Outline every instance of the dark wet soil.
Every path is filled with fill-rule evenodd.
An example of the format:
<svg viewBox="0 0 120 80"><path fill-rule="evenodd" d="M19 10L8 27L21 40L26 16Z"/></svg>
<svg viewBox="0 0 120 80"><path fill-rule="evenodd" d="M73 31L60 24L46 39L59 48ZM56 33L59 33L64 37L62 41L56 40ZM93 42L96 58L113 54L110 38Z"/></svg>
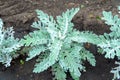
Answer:
<svg viewBox="0 0 120 80"><path fill-rule="evenodd" d="M0 16L3 20L5 25L4 24L5 27L10 26L10 27L13 26L15 30L15 37L21 38L22 37L26 34L34 30L29 26L33 23L32 22L36 20L36 15L35 10L38 9L42 10L50 15L54 16L54 17L61 14L61 13L67 9L69 9L75 7L81 7L81 9L77 15L76 15L72 21L75 25L74 27L81 31L85 30L89 30L92 31L97 34L102 34L105 32L109 32L109 27L106 25L104 23L100 18L102 15L102 11L104 10L109 11L113 11L111 12L116 13L116 7L120 4L120 0L0 0ZM52 77L50 69L39 74L36 74L32 73L32 69L33 69L35 63L35 59L29 61L24 63L25 64L21 64L20 61L21 60L25 61L25 58L22 56L12 61L12 63L11 67L7 68L4 68L2 64L0 66L0 80L52 80ZM112 80L112 78L113 74L110 74L110 70L115 66L114 64L114 60L110 60L103 58L105 57L97 53L96 49L94 46L90 46L90 51L92 51L96 57L97 62L96 67L93 67L91 66L87 63L85 64L86 68L86 72L82 73L81 79L79 80ZM70 76L69 75L67 80L72 80Z"/></svg>

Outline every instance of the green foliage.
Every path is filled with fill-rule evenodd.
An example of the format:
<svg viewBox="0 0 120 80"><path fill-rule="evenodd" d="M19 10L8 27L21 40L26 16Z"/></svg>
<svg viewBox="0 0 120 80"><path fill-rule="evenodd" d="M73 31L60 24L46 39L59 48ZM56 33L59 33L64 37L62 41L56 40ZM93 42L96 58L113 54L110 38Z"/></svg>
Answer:
<svg viewBox="0 0 120 80"><path fill-rule="evenodd" d="M52 74L55 75L54 79L52 80L57 80L55 79L60 80L66 80L66 74L63 69L62 69L58 63L57 63L53 65L52 68Z"/></svg>
<svg viewBox="0 0 120 80"><path fill-rule="evenodd" d="M15 39L14 36L14 32L12 27L5 29L3 27L3 22L0 18L0 61L3 65L4 63L6 67L10 66L10 63L12 59L18 56L19 55L14 52L18 49L19 49L20 45L21 46L19 42L18 43L18 39Z"/></svg>
<svg viewBox="0 0 120 80"><path fill-rule="evenodd" d="M111 33L110 31L110 33L106 33L102 36L99 37L103 40L102 41L101 44L98 45L102 50L101 49L102 53L105 53L105 57L108 58L112 58L112 60L115 56L119 58L118 59L120 58L120 17L119 19L118 15L112 16L114 15L110 12L103 11L103 18L101 19L105 20L105 23L110 26ZM117 79L115 78L119 79L120 77L119 70L120 72L120 64L119 66L115 68L110 72L114 73L114 79L113 80ZM118 8L120 8L119 6Z"/></svg>
<svg viewBox="0 0 120 80"><path fill-rule="evenodd" d="M112 60L115 56L120 57L120 18L119 20L118 15L113 16L111 12L109 12L103 11L103 18L101 19L105 20L105 23L109 25L110 26L112 26L110 28L111 32L109 33L105 33L104 36L99 36L103 39L102 40L101 44L98 45L103 49L103 53L107 53L105 55L106 58L112 58Z"/></svg>
<svg viewBox="0 0 120 80"><path fill-rule="evenodd" d="M99 37L91 32L87 31L85 32L81 32L75 29L73 29L73 24L71 21L72 19L79 10L79 8L74 8L70 10L68 10L60 16L57 16L55 20L52 16L47 15L47 14L40 10L36 10L38 17L39 20L38 21L33 23L32 27L37 29L39 29L35 31L30 33L30 34L25 36L24 39L21 40L21 43L25 45L30 47L27 60L29 60L37 56L39 56L37 60L38 63L36 64L34 69L33 72L38 73L39 73L49 68L50 67L52 67L53 75L54 73L55 77L54 79L61 80L66 80L66 75L65 73L69 71L74 80L79 80L81 73L80 71L85 70L84 63L82 62L87 60L91 65L95 66L95 60L94 55L85 49L83 43L87 43L86 42L94 44L99 44L100 42L100 41Z"/></svg>
<svg viewBox="0 0 120 80"><path fill-rule="evenodd" d="M118 66L112 69L111 72L112 74L113 72L114 76L112 80L120 79L120 73L119 75L120 71L120 62L116 62L114 63L118 65Z"/></svg>

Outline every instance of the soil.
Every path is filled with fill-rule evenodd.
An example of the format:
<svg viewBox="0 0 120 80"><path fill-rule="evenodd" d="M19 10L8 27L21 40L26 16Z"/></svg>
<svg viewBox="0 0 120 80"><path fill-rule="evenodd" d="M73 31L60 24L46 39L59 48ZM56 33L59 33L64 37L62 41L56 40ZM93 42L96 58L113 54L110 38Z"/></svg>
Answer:
<svg viewBox="0 0 120 80"><path fill-rule="evenodd" d="M30 25L37 19L36 15L35 10L38 9L42 10L50 15L54 16L54 17L61 14L64 11L66 11L66 9L70 9L74 7L81 7L81 9L77 14L72 21L75 25L74 27L81 31L86 30L92 31L97 34L102 34L105 32L110 32L109 27L103 23L105 22L100 19L100 18L102 15L102 10L111 11L114 13L118 12L115 10L120 3L120 0L0 0L0 16L3 20L5 25L4 24L5 27L12 26L13 26L16 33L15 32L15 37L21 38L22 37L26 34L34 30ZM20 61L21 60L25 61L25 56L20 56L20 57L12 61L12 65L8 68L4 68L4 67L1 63L0 68L0 80L52 80L52 77L50 69L39 74L32 73L33 68L35 63L35 59L33 59L27 62L24 62L24 64L21 64ZM86 68L86 72L83 72L81 76L80 80L112 80L113 74L110 74L110 70L115 66L114 64L115 60L113 60L105 59L103 55L98 54L96 50L97 50L95 46L92 46L88 49L93 52L96 57L96 67L93 67L88 64L90 63L87 63L85 64ZM67 80L72 80L69 74Z"/></svg>

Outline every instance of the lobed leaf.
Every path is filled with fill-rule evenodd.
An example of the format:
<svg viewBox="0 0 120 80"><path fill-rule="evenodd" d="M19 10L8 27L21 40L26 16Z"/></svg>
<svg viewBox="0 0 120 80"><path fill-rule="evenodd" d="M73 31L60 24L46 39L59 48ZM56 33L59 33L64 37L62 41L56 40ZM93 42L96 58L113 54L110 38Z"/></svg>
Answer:
<svg viewBox="0 0 120 80"><path fill-rule="evenodd" d="M55 76L53 80L57 80L55 79L60 80L66 80L66 74L64 70L62 69L58 63L57 63L53 65L52 68L52 74Z"/></svg>
<svg viewBox="0 0 120 80"><path fill-rule="evenodd" d="M45 59L41 62L35 65L36 66L33 71L33 72L38 73L39 73L47 69L58 61L59 51L60 53L62 43L59 41L54 42L56 43L51 44L50 49L50 55Z"/></svg>

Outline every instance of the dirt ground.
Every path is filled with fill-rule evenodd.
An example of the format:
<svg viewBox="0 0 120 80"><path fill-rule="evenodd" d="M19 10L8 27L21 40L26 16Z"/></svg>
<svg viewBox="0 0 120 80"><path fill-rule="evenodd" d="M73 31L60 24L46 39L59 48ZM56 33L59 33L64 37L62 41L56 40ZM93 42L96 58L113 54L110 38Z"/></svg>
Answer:
<svg viewBox="0 0 120 80"><path fill-rule="evenodd" d="M24 35L34 30L30 26L36 19L36 15L35 10L38 9L42 10L50 15L54 16L54 17L61 14L64 11L66 11L66 9L70 9L74 7L81 7L81 9L77 14L72 21L75 25L74 27L81 31L85 30L89 30L92 31L97 34L102 34L105 32L109 32L109 27L106 25L104 23L100 18L102 15L102 11L106 10L107 11L111 11L114 13L116 13L116 9L119 4L120 4L120 0L0 0L0 18L2 18L4 22L5 25L3 26L8 27L9 25L9 27L13 26L15 30L15 37L21 38ZM39 74L36 74L32 73L32 69L33 69L35 63L35 59L34 59L23 64L20 63L20 60L25 60L25 58L21 56L21 57L12 61L12 66L6 69L2 66L4 65L0 65L0 80L52 80L52 77L50 69ZM92 51L96 57L97 63L96 67L93 67L91 66L87 63L85 64L86 68L86 72L83 73L80 80L112 80L113 75L111 73L110 75L110 70L115 66L114 64L114 60L110 60L106 59L101 55L97 53L96 48L97 47L92 46L91 48L90 46L90 51ZM69 75L67 80L72 80L70 76Z"/></svg>

